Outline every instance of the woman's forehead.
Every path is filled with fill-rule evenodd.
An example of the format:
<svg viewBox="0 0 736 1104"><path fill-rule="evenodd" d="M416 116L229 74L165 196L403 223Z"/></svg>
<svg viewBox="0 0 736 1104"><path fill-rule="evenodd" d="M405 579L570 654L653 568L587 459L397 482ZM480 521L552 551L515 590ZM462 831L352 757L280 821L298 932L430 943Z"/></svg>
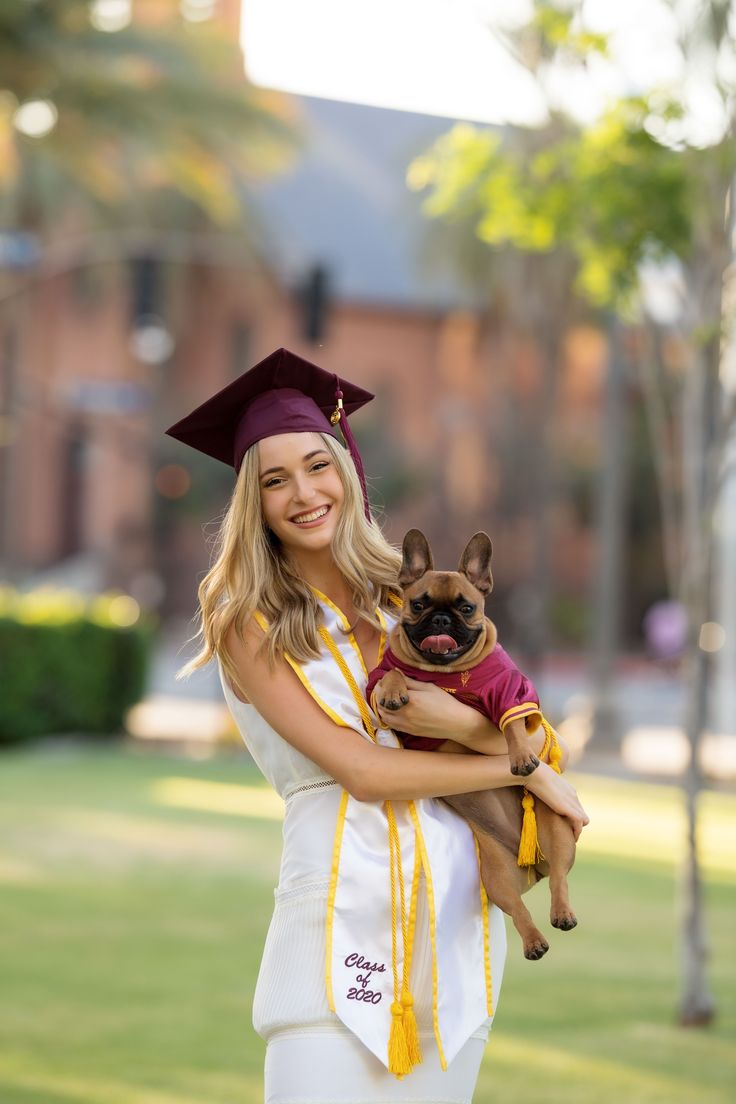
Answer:
<svg viewBox="0 0 736 1104"><path fill-rule="evenodd" d="M316 450L326 450L325 444L321 436L315 432L298 432L275 435L258 441L259 465L261 469L276 466L286 466L301 463L305 457Z"/></svg>

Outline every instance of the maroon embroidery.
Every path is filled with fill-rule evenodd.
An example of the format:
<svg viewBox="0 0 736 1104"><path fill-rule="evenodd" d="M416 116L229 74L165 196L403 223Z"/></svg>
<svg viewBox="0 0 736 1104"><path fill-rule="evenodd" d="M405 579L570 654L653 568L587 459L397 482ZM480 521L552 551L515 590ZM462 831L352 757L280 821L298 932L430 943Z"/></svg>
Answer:
<svg viewBox="0 0 736 1104"><path fill-rule="evenodd" d="M351 968L355 967L367 970L369 972L378 972L383 973L385 970L385 964L372 963L361 955L353 953L347 956L345 963L346 967Z"/></svg>
<svg viewBox="0 0 736 1104"><path fill-rule="evenodd" d="M359 989L355 987L350 987L347 993L347 1000L353 1000L364 1001L365 1003L378 1004L382 999L382 993L373 991L366 989Z"/></svg>
<svg viewBox="0 0 736 1104"><path fill-rule="evenodd" d="M362 972L356 974L356 985L349 988L347 992L347 999L359 1001L375 1005L380 1003L383 993L367 988L373 973L383 974L386 970L385 963L372 962L363 956L356 953L350 953L343 962L348 969L358 969Z"/></svg>

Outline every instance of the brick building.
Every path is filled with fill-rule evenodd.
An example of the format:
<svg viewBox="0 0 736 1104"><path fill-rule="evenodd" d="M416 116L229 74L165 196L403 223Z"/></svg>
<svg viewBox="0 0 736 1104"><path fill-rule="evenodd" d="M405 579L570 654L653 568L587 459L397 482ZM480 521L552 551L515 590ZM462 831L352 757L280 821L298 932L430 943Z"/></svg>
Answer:
<svg viewBox="0 0 736 1104"><path fill-rule="evenodd" d="M448 127L448 120L304 98L293 103L303 135L303 149L287 172L260 187L254 199L255 255L234 243L110 236L43 259L30 276L2 273L5 301L0 317L0 492L4 575L19 581L54 577L93 587L118 585L172 615L192 610L196 578L208 561L201 525L222 511L230 478L161 436L164 427L277 346L283 345L375 391L378 399L354 421L377 500L385 505L387 533L397 542L410 525L422 526L434 542L438 562L452 564L470 532L483 527L494 537L496 586L502 598L533 584L537 502L524 500L525 465L544 463L544 449L520 439L541 393L541 361L536 344L507 330L449 276L422 261L427 224L403 180L408 161ZM605 348L599 334L583 327L570 333L561 358L555 423L582 472L596 468L598 412ZM545 504L550 576L557 591L580 603L587 597L593 548L590 518L561 496ZM235 23L236 4L225 13Z"/></svg>

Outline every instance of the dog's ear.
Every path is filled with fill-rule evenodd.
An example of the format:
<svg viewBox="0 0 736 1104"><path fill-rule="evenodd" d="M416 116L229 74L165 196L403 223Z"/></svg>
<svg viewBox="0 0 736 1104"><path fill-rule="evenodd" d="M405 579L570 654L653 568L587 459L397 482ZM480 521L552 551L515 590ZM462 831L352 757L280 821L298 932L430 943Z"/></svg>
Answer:
<svg viewBox="0 0 736 1104"><path fill-rule="evenodd" d="M399 575L400 586L405 587L416 581L433 568L433 561L431 551L427 540L423 533L417 529L410 529L404 539L402 549L403 558Z"/></svg>
<svg viewBox="0 0 736 1104"><path fill-rule="evenodd" d="M462 555L458 569L484 596L490 593L493 587L493 580L491 570L492 546L491 540L485 532L478 532L469 541Z"/></svg>

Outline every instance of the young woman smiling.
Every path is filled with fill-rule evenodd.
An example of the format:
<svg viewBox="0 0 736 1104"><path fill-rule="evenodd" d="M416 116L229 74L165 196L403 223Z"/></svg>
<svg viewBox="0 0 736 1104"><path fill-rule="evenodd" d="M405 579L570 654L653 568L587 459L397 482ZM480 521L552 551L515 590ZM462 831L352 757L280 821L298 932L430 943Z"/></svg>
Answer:
<svg viewBox="0 0 736 1104"><path fill-rule="evenodd" d="M385 718L371 714L363 695L368 674L378 661L401 600L396 583L400 557L369 516L361 466L345 417L373 396L280 349L169 430L171 435L235 466L238 476L213 565L200 587L202 649L187 669L218 659L226 700L258 766L285 800L284 849L276 898L254 1000L254 1026L266 1041L265 1098L268 1104L365 1104L407 1101L470 1102L503 974L506 935L500 912L488 906L480 885L474 841L468 827L437 796L520 783L509 771L505 739L481 714L427 683L413 683L411 703L402 712L402 728L417 735L452 738L481 756L402 751ZM524 784L569 820L577 836L588 819L570 783L542 763ZM334 436L333 423L339 420L350 449L348 454Z"/></svg>

